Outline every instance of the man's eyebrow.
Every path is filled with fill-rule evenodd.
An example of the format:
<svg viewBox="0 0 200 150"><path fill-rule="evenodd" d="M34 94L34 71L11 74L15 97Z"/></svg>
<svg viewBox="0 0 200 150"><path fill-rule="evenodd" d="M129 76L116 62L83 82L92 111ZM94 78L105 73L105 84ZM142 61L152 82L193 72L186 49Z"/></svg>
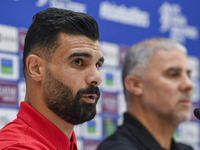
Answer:
<svg viewBox="0 0 200 150"><path fill-rule="evenodd" d="M171 67L166 71L181 71L182 69L178 67Z"/></svg>
<svg viewBox="0 0 200 150"><path fill-rule="evenodd" d="M70 59L71 59L75 57L85 57L89 59L93 58L92 57L90 54L86 53L76 53L78 52L72 54L67 58Z"/></svg>
<svg viewBox="0 0 200 150"><path fill-rule="evenodd" d="M178 67L172 67L167 70L168 71L182 71L182 69ZM185 72L190 73L193 71L191 69L186 69L188 70Z"/></svg>
<svg viewBox="0 0 200 150"><path fill-rule="evenodd" d="M78 52L71 54L68 58L69 60L76 57L85 57L89 59L93 58L92 57L90 54L86 53L76 53ZM103 58L105 57L102 57L97 61L101 61L103 64L105 59Z"/></svg>

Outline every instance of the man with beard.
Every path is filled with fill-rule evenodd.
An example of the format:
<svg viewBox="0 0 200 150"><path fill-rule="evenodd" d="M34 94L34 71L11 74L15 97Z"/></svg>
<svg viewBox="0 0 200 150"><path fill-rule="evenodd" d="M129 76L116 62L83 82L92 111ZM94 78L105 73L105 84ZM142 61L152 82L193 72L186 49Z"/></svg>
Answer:
<svg viewBox="0 0 200 150"><path fill-rule="evenodd" d="M23 58L24 68L24 74L26 82L26 91L25 102L21 103L19 112L16 119L0 130L0 149L19 149L64 150L77 150L76 139L73 129L74 125L81 124L94 118L96 111L96 105L100 95L98 87L102 81L102 77L98 69L103 65L104 59L99 44L99 31L97 23L94 18L86 14L55 8L50 8L36 14L33 18L33 21L26 35Z"/></svg>
<svg viewBox="0 0 200 150"><path fill-rule="evenodd" d="M179 125L181 123L189 119L190 119L192 102L191 102L192 90L194 86L190 78L191 71L188 66L186 52L186 48L182 45L174 41L164 38L155 38L151 39L148 39L133 46L127 53L123 63L122 72L122 79L124 88L124 92L127 104L127 111L124 115L124 123L118 128L116 132L101 143L97 150L192 150L192 147L180 143L176 143L173 138L173 134Z"/></svg>

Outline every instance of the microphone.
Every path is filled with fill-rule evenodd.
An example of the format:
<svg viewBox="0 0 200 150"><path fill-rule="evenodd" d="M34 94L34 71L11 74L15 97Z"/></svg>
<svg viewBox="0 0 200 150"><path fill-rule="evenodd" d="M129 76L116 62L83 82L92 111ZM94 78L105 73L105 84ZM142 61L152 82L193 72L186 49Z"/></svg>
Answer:
<svg viewBox="0 0 200 150"><path fill-rule="evenodd" d="M196 117L196 118L200 120L200 108L195 108L193 112Z"/></svg>

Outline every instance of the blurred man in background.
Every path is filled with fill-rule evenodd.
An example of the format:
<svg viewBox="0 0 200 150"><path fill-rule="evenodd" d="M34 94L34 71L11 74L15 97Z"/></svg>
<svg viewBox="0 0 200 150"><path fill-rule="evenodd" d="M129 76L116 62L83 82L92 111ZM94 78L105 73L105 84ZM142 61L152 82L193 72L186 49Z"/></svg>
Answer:
<svg viewBox="0 0 200 150"><path fill-rule="evenodd" d="M19 112L16 119L12 122L6 125L0 132L0 149L17 149L58 150L77 150L76 139L73 129L74 125L80 124L93 119L96 113L96 105L100 95L98 87L102 81L102 77L99 70L104 61L102 53L99 44L99 31L97 23L94 18L85 14L56 8L50 8L36 14L33 18L33 21L26 35L23 58L24 68L24 74L26 82L26 90L25 102L21 103Z"/></svg>
<svg viewBox="0 0 200 150"><path fill-rule="evenodd" d="M190 70L187 62L186 49L183 45L171 40L163 38L154 38L152 39L148 39L133 46L127 53L123 63L122 72L122 77L124 88L124 92L127 104L127 111L124 115L124 120L123 125L118 128L116 132L105 140L98 148L98 150L192 150L192 147L180 143L176 143L173 138L173 134L179 125L181 123L190 119L192 102L191 101L193 84L190 78L191 70Z"/></svg>

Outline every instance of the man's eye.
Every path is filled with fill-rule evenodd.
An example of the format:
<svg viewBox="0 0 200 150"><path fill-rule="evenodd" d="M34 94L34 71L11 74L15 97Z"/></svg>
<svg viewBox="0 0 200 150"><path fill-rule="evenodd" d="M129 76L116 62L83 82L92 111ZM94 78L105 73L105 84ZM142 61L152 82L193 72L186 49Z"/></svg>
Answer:
<svg viewBox="0 0 200 150"><path fill-rule="evenodd" d="M99 70L102 65L98 63L96 65L97 70Z"/></svg>
<svg viewBox="0 0 200 150"><path fill-rule="evenodd" d="M191 77L191 72L188 72L187 74L190 79Z"/></svg>
<svg viewBox="0 0 200 150"><path fill-rule="evenodd" d="M99 71L100 65L99 64L96 64L96 67Z"/></svg>
<svg viewBox="0 0 200 150"><path fill-rule="evenodd" d="M74 61L75 64L80 66L81 64L82 66L82 60L80 59L78 59Z"/></svg>
<svg viewBox="0 0 200 150"><path fill-rule="evenodd" d="M169 76L172 77L176 77L180 74L176 73L169 73Z"/></svg>

